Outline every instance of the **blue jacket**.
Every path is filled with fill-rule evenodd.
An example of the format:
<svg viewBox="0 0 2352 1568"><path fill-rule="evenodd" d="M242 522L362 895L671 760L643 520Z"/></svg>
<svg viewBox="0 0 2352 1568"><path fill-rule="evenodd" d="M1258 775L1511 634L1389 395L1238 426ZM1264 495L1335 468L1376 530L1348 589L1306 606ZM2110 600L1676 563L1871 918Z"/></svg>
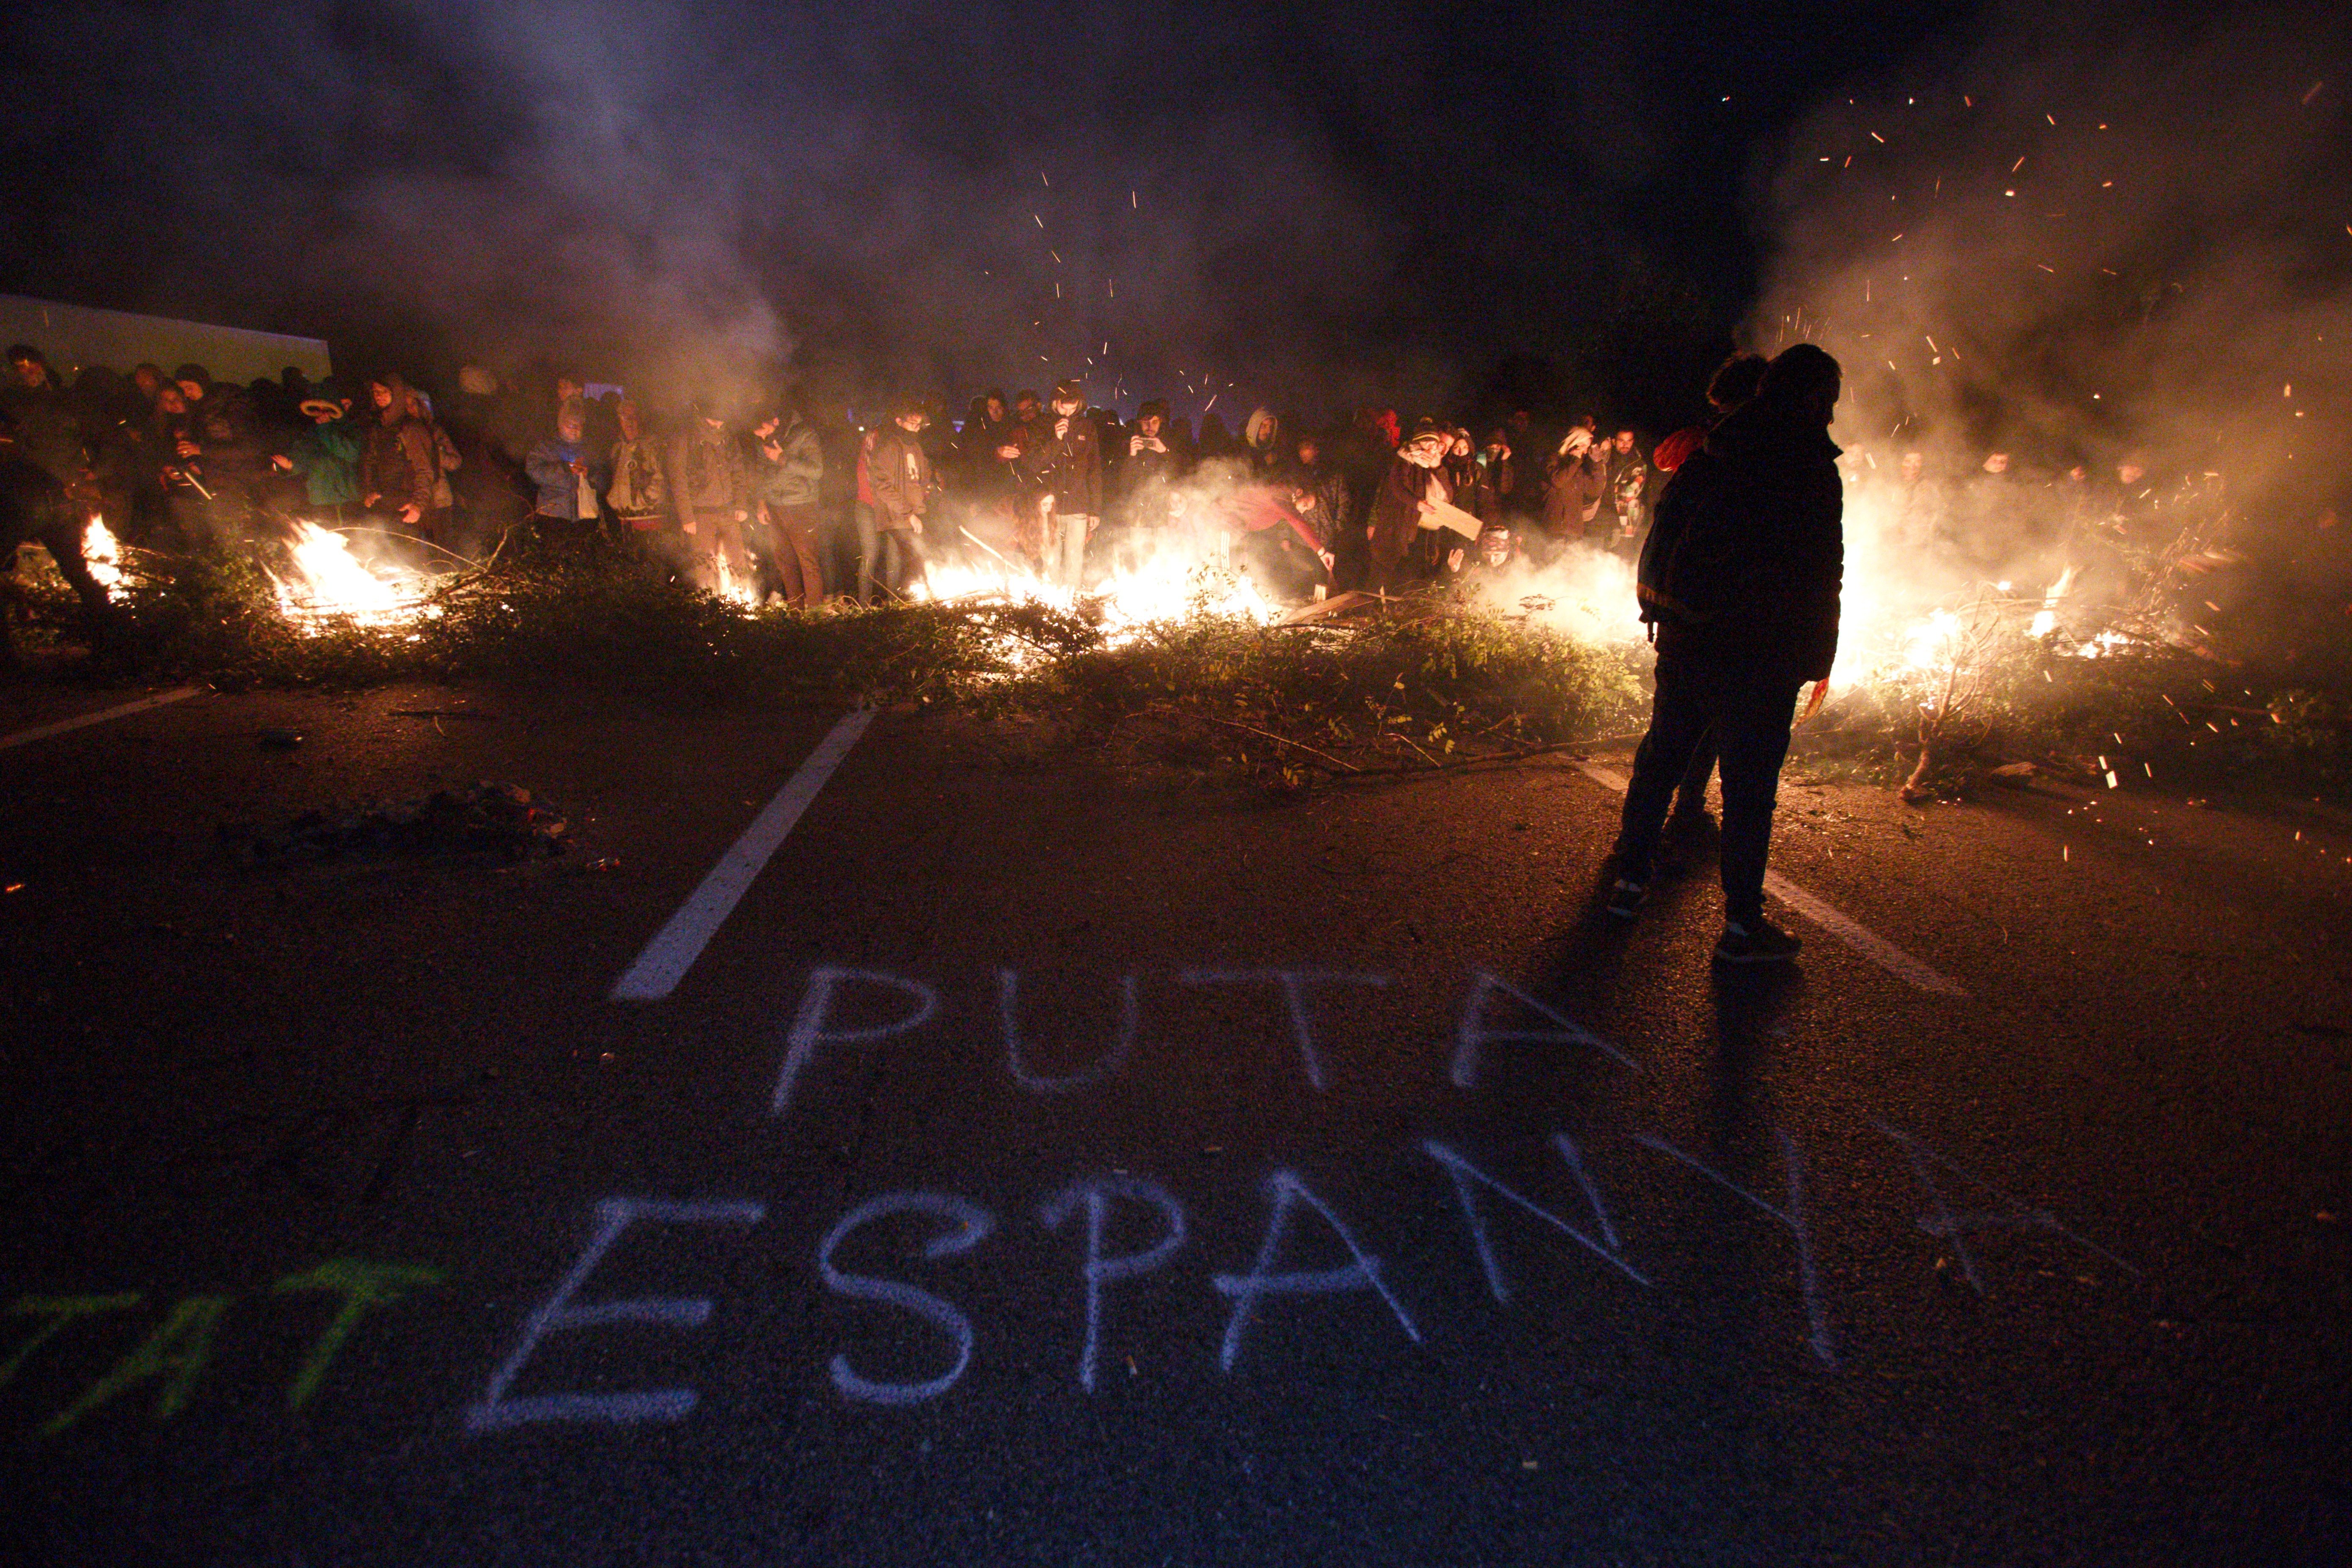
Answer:
<svg viewBox="0 0 2352 1568"><path fill-rule="evenodd" d="M580 521L580 479L571 471L571 464L589 462L584 442L568 442L551 436L535 443L526 458L524 469L535 487L535 511L542 516ZM589 480L593 494L594 489L593 471ZM593 519L593 506L588 517Z"/></svg>

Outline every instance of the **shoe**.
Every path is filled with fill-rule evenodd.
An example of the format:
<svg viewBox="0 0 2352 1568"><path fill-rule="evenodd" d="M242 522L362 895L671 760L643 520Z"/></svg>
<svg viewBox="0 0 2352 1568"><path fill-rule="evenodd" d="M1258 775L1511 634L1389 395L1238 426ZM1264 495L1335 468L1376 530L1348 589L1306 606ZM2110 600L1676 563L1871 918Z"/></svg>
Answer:
<svg viewBox="0 0 2352 1568"><path fill-rule="evenodd" d="M1622 921L1631 921L1636 917L1645 896L1645 885L1621 876L1615 879L1605 907L1608 915Z"/></svg>
<svg viewBox="0 0 2352 1568"><path fill-rule="evenodd" d="M1792 961L1803 946L1801 941L1760 917L1751 922L1727 921L1724 932L1714 952L1715 962L1727 963L1750 963Z"/></svg>
<svg viewBox="0 0 2352 1568"><path fill-rule="evenodd" d="M1714 816L1703 806L1686 810L1677 807L1666 818L1663 830L1664 837L1673 840L1702 840L1720 836L1718 826Z"/></svg>

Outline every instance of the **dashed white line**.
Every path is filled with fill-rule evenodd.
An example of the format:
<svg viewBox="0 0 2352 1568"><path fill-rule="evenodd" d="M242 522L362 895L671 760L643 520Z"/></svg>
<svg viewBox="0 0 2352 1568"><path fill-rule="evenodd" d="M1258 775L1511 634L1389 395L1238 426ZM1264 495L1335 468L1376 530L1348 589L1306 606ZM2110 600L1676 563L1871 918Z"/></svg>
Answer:
<svg viewBox="0 0 2352 1568"><path fill-rule="evenodd" d="M188 686L60 721L23 731L0 738L0 750L11 749L194 697L205 689L198 686Z"/></svg>
<svg viewBox="0 0 2352 1568"><path fill-rule="evenodd" d="M1963 998L1968 994L1962 987L1898 946L1875 934L1822 900L1778 873L1767 871L1764 891L1867 959L1921 991ZM1630 782L1625 774L1605 766L1580 761L1574 763L1579 771L1614 792L1623 794Z"/></svg>
<svg viewBox="0 0 2352 1568"><path fill-rule="evenodd" d="M670 994L871 721L874 710L862 709L847 714L829 732L616 982L609 994L613 1001L654 1001Z"/></svg>

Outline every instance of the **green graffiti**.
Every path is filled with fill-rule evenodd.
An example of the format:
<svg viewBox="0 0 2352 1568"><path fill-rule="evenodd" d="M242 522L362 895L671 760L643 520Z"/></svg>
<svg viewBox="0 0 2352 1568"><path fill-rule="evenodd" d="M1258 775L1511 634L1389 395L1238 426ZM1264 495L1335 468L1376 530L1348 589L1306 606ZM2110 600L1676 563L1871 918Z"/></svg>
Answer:
<svg viewBox="0 0 2352 1568"><path fill-rule="evenodd" d="M163 1380L154 1409L155 1419L166 1420L176 1415L187 1401L210 1356L214 1331L233 1297L206 1295L184 1298L144 1342L85 1392L75 1404L39 1427L38 1436L46 1437L64 1431L89 1413L142 1382Z"/></svg>
<svg viewBox="0 0 2352 1568"><path fill-rule="evenodd" d="M275 1288L278 1292L323 1291L340 1294L342 1301L307 1354L288 1390L288 1408L299 1409L317 1390L332 1362L365 1311L399 1300L406 1289L437 1284L442 1278L441 1270L415 1265L378 1264L352 1258L326 1260L310 1270L281 1279Z"/></svg>
<svg viewBox="0 0 2352 1568"><path fill-rule="evenodd" d="M27 1359L47 1342L79 1319L134 1308L143 1299L138 1291L110 1295L67 1297L21 1296L7 1309L12 1314L47 1317L50 1321L37 1329L0 1365L0 1387L12 1381Z"/></svg>

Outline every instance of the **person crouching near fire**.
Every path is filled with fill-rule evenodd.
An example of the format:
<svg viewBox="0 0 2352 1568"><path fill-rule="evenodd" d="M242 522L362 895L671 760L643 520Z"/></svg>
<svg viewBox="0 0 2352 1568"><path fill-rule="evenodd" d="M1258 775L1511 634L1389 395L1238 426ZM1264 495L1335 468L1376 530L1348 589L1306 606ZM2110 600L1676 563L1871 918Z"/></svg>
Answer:
<svg viewBox="0 0 2352 1568"><path fill-rule="evenodd" d="M929 421L922 401L908 396L894 405L892 421L878 431L866 461L877 516L879 564L874 574L878 586L892 597L904 598L915 581L926 574L923 541L926 519L937 490L930 459L919 437Z"/></svg>
<svg viewBox="0 0 2352 1568"><path fill-rule="evenodd" d="M1788 750L1796 700L1806 681L1825 683L1836 653L1843 575L1843 486L1828 430L1842 387L1838 362L1818 346L1800 342L1771 361L1756 399L1726 417L1676 472L1663 497L1639 580L1643 616L1654 625L1658 653L1653 719L1636 756L1623 809L1608 912L1630 921L1641 906L1671 800L1696 748L1711 729L1718 748L1723 806L1719 858L1727 921L1714 957L1725 963L1788 961L1801 944L1763 917L1762 895L1779 775Z"/></svg>

